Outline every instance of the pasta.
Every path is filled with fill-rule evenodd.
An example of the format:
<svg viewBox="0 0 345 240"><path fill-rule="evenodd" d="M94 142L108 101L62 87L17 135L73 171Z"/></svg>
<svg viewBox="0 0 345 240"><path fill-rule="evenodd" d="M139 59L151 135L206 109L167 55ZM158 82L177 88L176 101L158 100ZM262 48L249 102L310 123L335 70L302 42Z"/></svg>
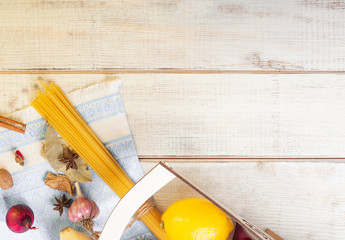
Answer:
<svg viewBox="0 0 345 240"><path fill-rule="evenodd" d="M119 197L123 197L134 185L134 184L89 126L62 91L59 86L52 84L49 85L42 83L46 91L45 93L39 92L36 98L31 104L52 126L62 137L88 164L109 186ZM163 240L168 240L160 224L161 216L157 209L153 208L140 218L158 239Z"/></svg>

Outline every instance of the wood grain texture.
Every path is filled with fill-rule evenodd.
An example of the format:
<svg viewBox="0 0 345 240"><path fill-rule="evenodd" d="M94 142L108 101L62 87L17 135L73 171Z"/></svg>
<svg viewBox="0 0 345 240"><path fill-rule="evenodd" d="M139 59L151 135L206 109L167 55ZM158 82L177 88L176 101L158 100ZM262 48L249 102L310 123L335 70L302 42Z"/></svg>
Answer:
<svg viewBox="0 0 345 240"><path fill-rule="evenodd" d="M212 197L218 200L228 207L263 229L269 228L285 240L307 239L320 240L330 239L343 240L345 233L344 223L345 195L343 184L345 165L340 163L285 163L259 162L243 163L169 163L172 168L201 188ZM183 183L175 180L155 195L158 208L164 211L170 204L179 199L198 195ZM146 170L150 169L157 163L143 163Z"/></svg>
<svg viewBox="0 0 345 240"><path fill-rule="evenodd" d="M236 1L220 0L141 0L119 1L85 0L58 1L54 0L1 0L0 5L0 70L26 70L30 69L61 70L145 69L230 70L290 70L295 71L308 70L343 71L345 60L344 44L345 34L345 9L343 1L311 0L265 0Z"/></svg>
<svg viewBox="0 0 345 240"><path fill-rule="evenodd" d="M123 1L81 0L60 1L51 0L1 0L0 5L0 115L5 115L29 104L39 89L38 80L57 82L66 92L102 81L118 79L123 81L122 95L139 154L147 171L156 164L151 162L169 158L178 161L169 165L206 190L209 194L262 228L269 228L287 240L304 239L344 239L345 194L343 188L345 165L336 162L345 160L345 107L345 75L335 73L345 70L345 3L339 0L264 0L231 1L225 0L134 0ZM156 195L158 207L163 210L173 201L190 195L188 189L174 182ZM159 74L158 71L183 72L234 72L242 74ZM157 73L137 74L102 74L105 71L152 71ZM69 71L96 72L100 74L56 74ZM3 74L17 71L37 72L33 74ZM290 162L307 160L334 161L328 162ZM302 74L274 75L280 71L285 73L298 72ZM244 74L249 72L266 73L262 75ZM307 71L324 74L303 74ZM44 74L42 70L55 72ZM288 162L272 162L278 159Z"/></svg>
<svg viewBox="0 0 345 240"><path fill-rule="evenodd" d="M140 157L145 158L185 158L196 159L231 158L236 160L256 158L286 158L285 160L304 158L310 160L331 158L335 160L345 158L345 129L344 125L345 113L344 105L345 99L345 74L300 74L282 75L266 74L262 75L250 74L128 74L108 75L76 74L66 75L52 74L41 75L29 74L11 75L0 75L0 95L3 100L0 113L5 113L29 104L36 94L38 86L38 79L57 82L66 91L102 81L117 79L123 81L122 94L127 114Z"/></svg>
<svg viewBox="0 0 345 240"><path fill-rule="evenodd" d="M344 229L345 194L343 190L343 179L345 175L345 165L341 163L326 162L266 162L262 159L251 162L219 162L213 158L227 156L237 160L243 156L255 158L264 156L291 157L306 156L327 157L331 156L344 157L343 141L345 132L343 125L345 111L343 107L345 95L345 75L337 74L300 74L282 75L266 74L262 75L246 74L118 74L112 75L92 74L0 74L0 96L3 100L0 106L1 115L23 107L30 103L39 89L38 80L53 81L59 84L66 92L98 82L117 79L123 81L122 95L139 154L143 157L155 159L166 156L166 159L184 157L196 162L182 163L169 163L177 171L202 188L213 197L262 228L269 228L286 240L305 239L321 240L328 239L342 240L345 234ZM158 207L163 211L172 201L193 195L186 187L174 182L156 195ZM157 163L142 162L147 171ZM196 157L201 157L209 162L200 163ZM306 161L297 157L296 161Z"/></svg>

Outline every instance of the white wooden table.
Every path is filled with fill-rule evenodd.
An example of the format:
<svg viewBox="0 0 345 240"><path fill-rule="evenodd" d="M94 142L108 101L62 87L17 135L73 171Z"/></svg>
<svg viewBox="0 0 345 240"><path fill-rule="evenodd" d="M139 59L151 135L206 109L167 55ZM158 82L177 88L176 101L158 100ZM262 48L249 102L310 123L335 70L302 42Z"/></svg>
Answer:
<svg viewBox="0 0 345 240"><path fill-rule="evenodd" d="M194 0L139 0L117 1L83 0L58 1L54 0L1 0L0 5L0 76L1 116L17 110L29 104L37 92L39 80L56 82L66 91L111 79L123 80L122 95L139 154L145 169L149 169L161 160L168 160L173 168L203 188L214 197L262 228L268 227L285 239L345 239L345 164L345 74L345 2L337 0L268 0L264 1ZM171 202L188 194L184 190L174 185L159 195L159 207L163 208Z"/></svg>

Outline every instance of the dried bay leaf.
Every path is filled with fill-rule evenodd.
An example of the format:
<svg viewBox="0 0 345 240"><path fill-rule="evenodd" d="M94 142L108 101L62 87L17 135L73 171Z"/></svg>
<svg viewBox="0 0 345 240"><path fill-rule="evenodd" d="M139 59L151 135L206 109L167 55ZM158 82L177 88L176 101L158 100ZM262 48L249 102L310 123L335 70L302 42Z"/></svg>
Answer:
<svg viewBox="0 0 345 240"><path fill-rule="evenodd" d="M47 160L48 160L53 169L58 173L64 165L64 164L59 161L62 158L63 154L63 145L62 145L58 136L53 128L49 125L48 125L46 133L45 140L42 142L44 143L41 151L41 155Z"/></svg>
<svg viewBox="0 0 345 240"><path fill-rule="evenodd" d="M62 158L67 148L64 144L64 140L60 139L53 128L49 124L46 133L46 137L43 142L43 146L41 151L41 155L49 162L52 167L57 173L61 172L65 174L71 181L76 181L81 183L88 182L92 181L91 170L88 170L86 162L80 157L77 159L75 161L78 167L77 170L69 168L66 172L66 164L60 161Z"/></svg>
<svg viewBox="0 0 345 240"><path fill-rule="evenodd" d="M86 162L80 157L75 160L75 161L78 167L77 171L76 169L69 168L66 172L66 166L64 163L64 171L65 175L69 177L72 181L76 181L80 183L88 182L92 181L91 170L89 170L88 171Z"/></svg>

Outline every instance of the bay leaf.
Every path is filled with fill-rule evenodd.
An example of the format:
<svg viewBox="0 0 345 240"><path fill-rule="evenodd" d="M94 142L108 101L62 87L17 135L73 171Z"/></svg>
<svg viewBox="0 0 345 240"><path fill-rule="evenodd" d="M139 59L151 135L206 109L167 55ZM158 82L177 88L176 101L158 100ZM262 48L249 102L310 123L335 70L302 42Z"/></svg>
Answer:
<svg viewBox="0 0 345 240"><path fill-rule="evenodd" d="M46 137L43 142L43 146L41 151L41 155L49 162L52 167L57 173L61 172L65 174L71 181L76 181L81 183L88 182L92 181L91 170L88 170L86 162L80 157L77 159L75 161L78 167L78 170L69 168L66 172L66 164L59 161L61 160L64 154L64 151L67 151L67 146L64 145L65 141L59 138L57 134L53 128L49 124L46 133Z"/></svg>
<svg viewBox="0 0 345 240"><path fill-rule="evenodd" d="M66 173L64 174L72 180L70 181L76 181L80 183L88 182L92 181L91 170L89 170L88 171L86 162L80 157L74 161L76 162L76 163L78 167L77 171L76 169L69 168L66 172L66 166L63 172Z"/></svg>
<svg viewBox="0 0 345 240"><path fill-rule="evenodd" d="M54 129L49 125L48 125L46 133L45 139L43 142L43 146L41 151L41 155L49 162L52 167L56 172L57 173L65 166L62 162L58 161L62 158L63 154L63 150L64 148L60 141L60 140Z"/></svg>

